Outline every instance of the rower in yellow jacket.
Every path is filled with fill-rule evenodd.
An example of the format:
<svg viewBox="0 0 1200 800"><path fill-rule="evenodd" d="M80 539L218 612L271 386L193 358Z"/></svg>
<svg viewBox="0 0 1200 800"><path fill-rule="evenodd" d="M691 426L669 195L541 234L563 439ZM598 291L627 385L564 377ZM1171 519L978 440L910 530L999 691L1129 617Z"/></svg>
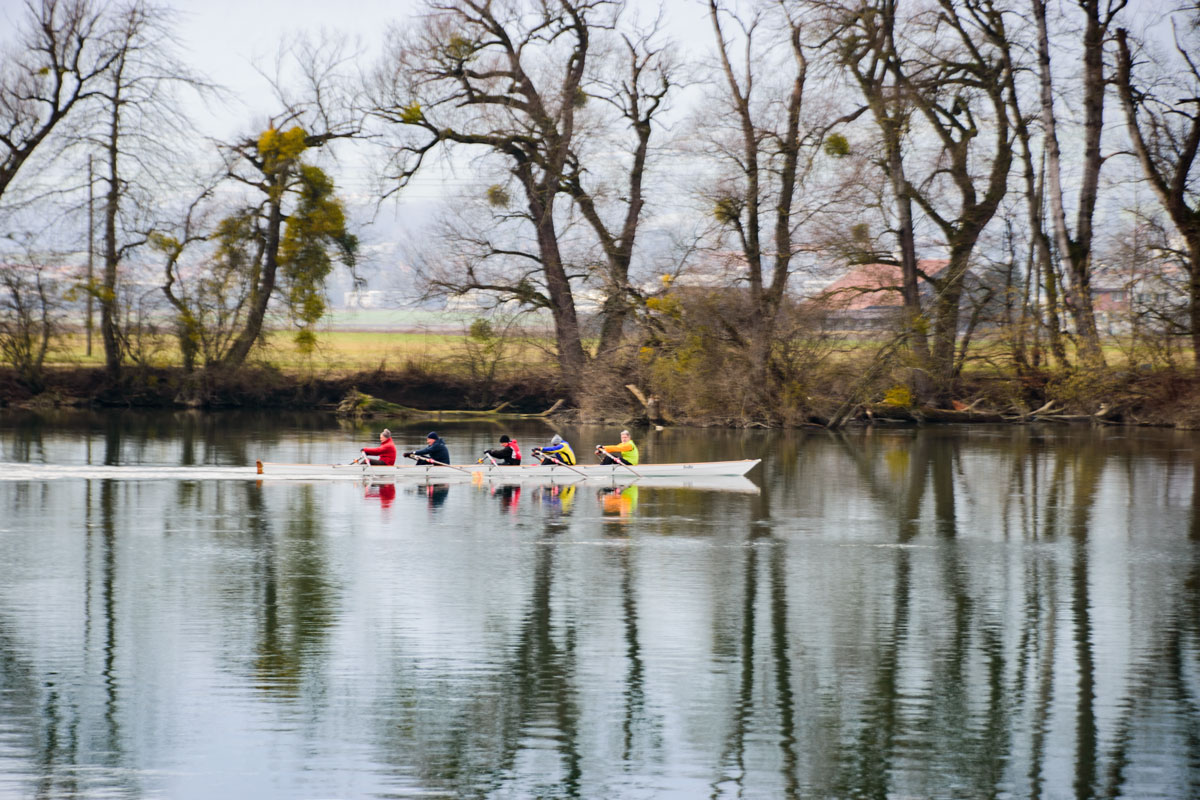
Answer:
<svg viewBox="0 0 1200 800"><path fill-rule="evenodd" d="M623 464L635 467L639 462L639 453L636 445L633 441L628 430L623 430L620 435L621 443L613 445L598 445L595 452L602 457L601 464Z"/></svg>

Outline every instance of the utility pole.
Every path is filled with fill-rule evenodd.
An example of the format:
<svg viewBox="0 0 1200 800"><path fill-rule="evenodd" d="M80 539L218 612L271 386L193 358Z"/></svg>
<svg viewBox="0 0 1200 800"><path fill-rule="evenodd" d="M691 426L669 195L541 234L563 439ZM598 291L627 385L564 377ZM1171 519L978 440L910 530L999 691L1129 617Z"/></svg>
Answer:
<svg viewBox="0 0 1200 800"><path fill-rule="evenodd" d="M93 158L89 153L88 160L88 247L87 270L87 302L86 339L86 356L90 357L92 353L93 313L93 292L94 222L93 167Z"/></svg>

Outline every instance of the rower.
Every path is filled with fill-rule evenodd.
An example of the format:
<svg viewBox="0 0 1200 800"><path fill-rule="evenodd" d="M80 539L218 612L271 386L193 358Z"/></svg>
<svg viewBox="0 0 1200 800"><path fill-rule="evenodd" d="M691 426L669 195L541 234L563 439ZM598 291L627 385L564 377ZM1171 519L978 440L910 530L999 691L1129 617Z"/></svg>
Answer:
<svg viewBox="0 0 1200 800"><path fill-rule="evenodd" d="M501 447L497 449L485 450L485 455L495 460L500 464L512 466L521 464L521 456L518 442L507 435L502 435L499 440ZM478 463L482 463L483 459L481 458Z"/></svg>
<svg viewBox="0 0 1200 800"><path fill-rule="evenodd" d="M417 459L418 464L433 465L437 464L444 465L449 465L450 459L447 447L436 431L432 431L427 434L427 446L418 450L404 453L405 457Z"/></svg>
<svg viewBox="0 0 1200 800"><path fill-rule="evenodd" d="M390 430L385 428L379 435L380 443L379 447L362 448L360 457L356 461L376 466L380 465L391 466L395 464L397 450L392 438Z"/></svg>
<svg viewBox="0 0 1200 800"><path fill-rule="evenodd" d="M556 464L569 466L573 466L577 463L575 455L568 442L557 434L552 437L550 444L540 448L535 448L534 455L536 456L540 453L542 458L541 465L552 465Z"/></svg>
<svg viewBox="0 0 1200 800"><path fill-rule="evenodd" d="M614 465L623 464L627 466L636 466L639 462L639 452L628 430L623 430L620 434L621 443L613 445L597 445L595 453L602 458L600 462L603 465Z"/></svg>

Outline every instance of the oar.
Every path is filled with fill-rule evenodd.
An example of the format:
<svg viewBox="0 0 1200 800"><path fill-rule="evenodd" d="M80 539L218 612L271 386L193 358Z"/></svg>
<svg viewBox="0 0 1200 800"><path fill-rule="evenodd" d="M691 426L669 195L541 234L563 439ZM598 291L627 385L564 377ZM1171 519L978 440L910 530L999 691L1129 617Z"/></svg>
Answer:
<svg viewBox="0 0 1200 800"><path fill-rule="evenodd" d="M608 456L618 465L623 466L631 472L635 476L640 479L642 476L628 464L623 461L618 455L609 453L601 446L597 446L596 452L598 455L602 453L607 456Z"/></svg>
<svg viewBox="0 0 1200 800"><path fill-rule="evenodd" d="M485 450L484 456L488 459L492 466L498 466L498 462ZM481 464L484 462L482 457L476 461Z"/></svg>
<svg viewBox="0 0 1200 800"><path fill-rule="evenodd" d="M588 476L583 472L565 463L555 456L556 455L546 453L539 448L535 448L530 452L536 456L537 458L539 453L541 457L548 458L557 465L567 468L585 478Z"/></svg>
<svg viewBox="0 0 1200 800"><path fill-rule="evenodd" d="M406 456L420 462L442 466L457 470L466 474L474 474L472 471L441 462L430 458L427 456L422 456L418 457L413 455L408 455Z"/></svg>

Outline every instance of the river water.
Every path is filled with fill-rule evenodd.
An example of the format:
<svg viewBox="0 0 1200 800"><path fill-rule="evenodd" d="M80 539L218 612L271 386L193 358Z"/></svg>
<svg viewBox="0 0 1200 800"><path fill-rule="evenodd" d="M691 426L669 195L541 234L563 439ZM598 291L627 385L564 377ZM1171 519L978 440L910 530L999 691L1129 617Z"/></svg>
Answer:
<svg viewBox="0 0 1200 800"><path fill-rule="evenodd" d="M1196 434L1154 430L1017 427L938 428L822 433L690 430L634 431L646 460L764 459L745 483L724 487L592 485L256 480L253 461L345 462L377 432L313 414L8 414L0 417L0 781L1 798L984 798L1183 798L1200 796L1200 442ZM454 461L472 461L506 431L528 448L559 431L582 453L618 438L614 429L442 422ZM430 424L392 427L403 450L421 445Z"/></svg>

